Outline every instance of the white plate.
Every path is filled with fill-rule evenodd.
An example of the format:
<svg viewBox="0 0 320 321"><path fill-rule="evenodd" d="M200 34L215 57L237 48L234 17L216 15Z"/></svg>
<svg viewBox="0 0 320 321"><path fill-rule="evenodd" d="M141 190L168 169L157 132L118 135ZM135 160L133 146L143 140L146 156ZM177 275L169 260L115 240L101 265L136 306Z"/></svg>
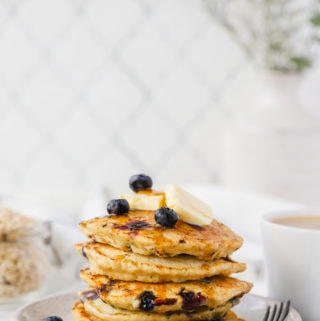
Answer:
<svg viewBox="0 0 320 321"><path fill-rule="evenodd" d="M51 316L57 316L61 317L65 321L72 321L71 311L74 303L80 299L76 293L67 293L49 297L35 302L28 305L22 308L17 314L14 320L21 321L40 321L46 317Z"/></svg>
<svg viewBox="0 0 320 321"><path fill-rule="evenodd" d="M16 316L15 321L40 321L44 318L50 316L60 316L65 321L72 321L71 310L74 302L78 301L78 296L74 293L68 293L50 297L33 303L21 309ZM243 318L247 321L261 321L265 310L268 304L278 303L277 301L264 298L259 296L251 295L246 295L241 301L241 303L236 308L232 309L237 313L238 317ZM302 321L302 320L298 313L291 307L290 313L286 321Z"/></svg>
<svg viewBox="0 0 320 321"><path fill-rule="evenodd" d="M236 306L233 310L239 318L243 318L246 321L260 321L262 320L268 305L279 304L279 301L278 301L260 296L250 294L243 297L240 304ZM289 314L286 321L302 321L301 317L295 309L291 307Z"/></svg>

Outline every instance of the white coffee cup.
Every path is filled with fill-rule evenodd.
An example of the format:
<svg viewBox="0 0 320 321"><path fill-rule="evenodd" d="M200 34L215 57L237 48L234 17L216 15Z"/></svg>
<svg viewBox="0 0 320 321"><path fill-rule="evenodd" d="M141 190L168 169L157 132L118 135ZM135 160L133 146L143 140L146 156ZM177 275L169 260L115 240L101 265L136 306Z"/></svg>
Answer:
<svg viewBox="0 0 320 321"><path fill-rule="evenodd" d="M317 222L320 223L320 210L309 210L290 211L265 214L262 219L262 237L264 253L264 257L269 296L281 300L291 300L292 304L301 315L304 321L320 321L320 226L316 226ZM310 223L314 228L302 226ZM308 218L306 223L302 225L302 221L306 218ZM299 227L290 225L296 223ZM314 225L311 224L314 217Z"/></svg>

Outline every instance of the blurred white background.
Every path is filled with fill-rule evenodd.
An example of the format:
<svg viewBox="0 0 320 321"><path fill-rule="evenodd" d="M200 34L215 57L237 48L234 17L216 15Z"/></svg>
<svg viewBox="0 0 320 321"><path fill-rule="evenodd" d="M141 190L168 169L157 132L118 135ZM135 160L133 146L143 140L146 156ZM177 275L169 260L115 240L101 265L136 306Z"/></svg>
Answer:
<svg viewBox="0 0 320 321"><path fill-rule="evenodd" d="M244 59L238 49L213 20L200 0L165 0L159 1L137 0L95 0L91 1L75 0L9 0L0 2L0 185L2 193L20 192L56 196L86 192L88 188L104 185L111 189L120 190L127 187L128 176L137 172L149 172L158 184L170 182L215 182L219 176L217 143L219 139L219 131L229 113L223 105L223 92L235 76L239 77L244 64Z"/></svg>
<svg viewBox="0 0 320 321"><path fill-rule="evenodd" d="M217 183L220 177L220 161L219 144L222 130L237 110L237 97L233 97L232 85L240 81L248 69L245 57L228 35L213 19L202 1L197 0L1 0L0 8L0 193L7 194L35 195L51 202L69 202L79 205L83 196L104 185L113 193L124 190L127 186L128 177L134 173L144 172L150 174L157 185L170 182L187 184L194 183Z"/></svg>

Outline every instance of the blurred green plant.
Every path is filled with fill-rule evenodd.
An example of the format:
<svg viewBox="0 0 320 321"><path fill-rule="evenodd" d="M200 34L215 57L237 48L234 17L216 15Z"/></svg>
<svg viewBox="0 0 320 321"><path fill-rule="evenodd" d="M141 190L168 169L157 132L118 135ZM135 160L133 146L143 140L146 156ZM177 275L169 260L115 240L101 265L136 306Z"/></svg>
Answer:
<svg viewBox="0 0 320 321"><path fill-rule="evenodd" d="M299 73L311 67L314 59L312 52L316 42L320 43L320 0L204 0L209 11L214 17L230 34L250 59L254 60L258 64L263 67L277 71L282 72L290 73L294 72Z"/></svg>

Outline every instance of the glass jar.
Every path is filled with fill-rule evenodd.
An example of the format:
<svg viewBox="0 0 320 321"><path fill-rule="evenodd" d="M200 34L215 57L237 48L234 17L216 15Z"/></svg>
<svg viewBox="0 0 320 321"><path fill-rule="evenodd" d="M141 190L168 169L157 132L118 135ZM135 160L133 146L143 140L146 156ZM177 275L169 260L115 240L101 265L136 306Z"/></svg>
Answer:
<svg viewBox="0 0 320 321"><path fill-rule="evenodd" d="M49 264L44 243L45 227L42 223L35 221L6 209L1 209L0 212L0 302L10 303L20 298L24 298L25 296L40 290L44 284L48 270Z"/></svg>

